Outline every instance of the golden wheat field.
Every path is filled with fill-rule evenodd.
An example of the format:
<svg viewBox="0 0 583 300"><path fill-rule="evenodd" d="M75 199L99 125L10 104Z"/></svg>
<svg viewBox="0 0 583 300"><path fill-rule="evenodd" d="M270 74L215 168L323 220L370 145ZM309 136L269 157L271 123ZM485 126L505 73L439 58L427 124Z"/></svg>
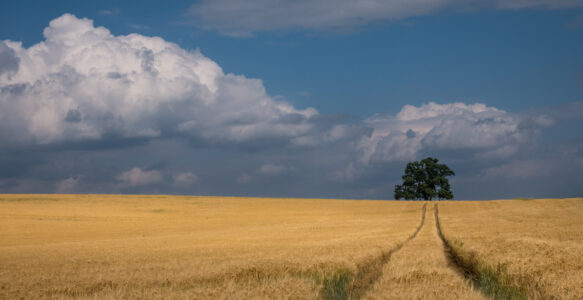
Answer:
<svg viewBox="0 0 583 300"><path fill-rule="evenodd" d="M310 199L246 198L171 196L73 195L22 195L0 195L0 298L13 299L68 298L115 299L123 298L232 299L264 298L269 299L401 299L454 298L477 299L499 296L541 298L582 298L583 235L583 199L469 202L416 202Z"/></svg>
<svg viewBox="0 0 583 300"><path fill-rule="evenodd" d="M428 209L424 225L417 236L396 252L388 263L384 265L382 275L366 298L373 299L479 299L486 299L480 292L472 288L472 284L459 274L449 264L435 225L435 216L434 212L435 206L431 205Z"/></svg>
<svg viewBox="0 0 583 300"><path fill-rule="evenodd" d="M463 261L498 279L501 285L510 288L510 293L521 295L534 299L583 299L583 199L553 199L474 202L448 202L439 205L440 220L443 232Z"/></svg>

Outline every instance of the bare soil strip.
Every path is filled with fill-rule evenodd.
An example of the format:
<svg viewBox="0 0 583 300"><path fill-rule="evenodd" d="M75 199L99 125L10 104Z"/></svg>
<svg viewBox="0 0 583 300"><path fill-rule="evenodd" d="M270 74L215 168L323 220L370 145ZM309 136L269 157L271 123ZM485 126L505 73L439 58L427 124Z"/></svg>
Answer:
<svg viewBox="0 0 583 300"><path fill-rule="evenodd" d="M323 299L360 299L379 279L382 275L383 266L387 264L394 253L400 250L403 246L416 237L423 227L426 219L426 211L427 203L422 206L422 214L420 223L415 232L402 243L378 256L363 262L359 264L356 274L354 274L348 270L340 270L330 278L324 279L324 283L321 295Z"/></svg>
<svg viewBox="0 0 583 300"><path fill-rule="evenodd" d="M461 253L461 245L453 245L443 234L439 219L438 203L434 205L435 222L438 234L443 244L444 250L452 268L456 270L459 274L467 279L476 288L484 295L493 299L526 299L527 297L518 288L503 284L503 280L492 270L478 260L474 253L466 254Z"/></svg>

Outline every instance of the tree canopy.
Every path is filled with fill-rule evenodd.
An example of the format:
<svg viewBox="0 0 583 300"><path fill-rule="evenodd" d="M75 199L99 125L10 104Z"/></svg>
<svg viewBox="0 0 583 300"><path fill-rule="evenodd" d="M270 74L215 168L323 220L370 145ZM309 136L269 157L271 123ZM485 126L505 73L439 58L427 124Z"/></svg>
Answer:
<svg viewBox="0 0 583 300"><path fill-rule="evenodd" d="M402 177L404 183L400 185L395 185L394 196L395 199L408 199L412 200L421 199L425 200L442 199L453 199L453 194L450 189L450 185L446 176L454 176L455 174L449 167L444 164L439 164L437 158L428 157L420 161L409 162L405 169L405 173Z"/></svg>

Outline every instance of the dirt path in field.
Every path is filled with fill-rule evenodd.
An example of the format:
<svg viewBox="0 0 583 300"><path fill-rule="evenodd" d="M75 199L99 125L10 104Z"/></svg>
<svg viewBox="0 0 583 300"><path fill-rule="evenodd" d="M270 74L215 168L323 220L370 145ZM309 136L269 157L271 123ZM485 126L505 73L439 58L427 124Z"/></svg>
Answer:
<svg viewBox="0 0 583 300"><path fill-rule="evenodd" d="M427 212L425 222L429 226L422 226L415 238L404 244L400 250L392 255L391 260L382 268L382 276L363 298L369 299L406 299L485 299L481 293L473 288L471 282L458 272L452 264L447 254L437 226L436 205L429 209L434 211Z"/></svg>
<svg viewBox="0 0 583 300"><path fill-rule="evenodd" d="M437 232L442 242L445 254L449 262L450 267L454 270L476 289L486 296L493 299L527 299L526 294L515 286L511 286L503 284L504 281L497 277L500 274L495 274L491 272L480 269L479 262L474 255L461 255L455 251L450 242L444 237L439 220L439 209L437 204L434 205L434 215Z"/></svg>
<svg viewBox="0 0 583 300"><path fill-rule="evenodd" d="M390 250L381 254L380 256L364 262L358 266L358 271L346 288L347 293L342 297L338 298L344 298L359 299L370 290L373 285L377 282L382 275L383 268L389 261L392 255L401 249L405 245L416 237L424 226L426 217L427 204L424 204L422 208L421 221L415 232L401 244Z"/></svg>
<svg viewBox="0 0 583 300"><path fill-rule="evenodd" d="M390 249L382 253L378 256L362 262L358 265L356 274L350 272L342 271L338 272L331 277L324 279L323 287L320 293L321 299L359 299L368 292L371 288L379 279L382 276L383 268L389 261L392 255L398 251L406 244L416 237L424 226L426 216L427 204L423 204L421 211L421 219L419 224L414 233L401 243Z"/></svg>
<svg viewBox="0 0 583 300"><path fill-rule="evenodd" d="M462 276L475 285L479 277L472 269L464 266L456 257L451 247L448 242L445 238L442 232L440 223L439 218L439 211L438 204L434 204L434 212L435 224L439 238L441 239L443 245L445 256L447 257L450 267L456 271L460 276Z"/></svg>

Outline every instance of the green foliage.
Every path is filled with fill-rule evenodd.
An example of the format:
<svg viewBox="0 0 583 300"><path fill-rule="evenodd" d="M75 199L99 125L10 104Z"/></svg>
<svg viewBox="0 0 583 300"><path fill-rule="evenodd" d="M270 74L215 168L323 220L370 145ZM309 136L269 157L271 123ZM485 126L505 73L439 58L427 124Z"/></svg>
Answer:
<svg viewBox="0 0 583 300"><path fill-rule="evenodd" d="M342 299L348 299L349 295L347 289L353 275L351 271L347 269L341 269L334 273L332 277L325 278L323 282L323 288L321 292L321 297L324 299L329 299L333 300Z"/></svg>
<svg viewBox="0 0 583 300"><path fill-rule="evenodd" d="M446 246L450 251L455 264L457 264L465 273L470 274L475 285L486 295L493 299L510 300L517 300L528 299L526 290L518 286L512 284L508 276L505 272L500 264L495 268L480 261L477 257L475 253L467 251L463 249L463 242L454 239L451 244L447 239L442 237Z"/></svg>
<svg viewBox="0 0 583 300"><path fill-rule="evenodd" d="M405 175L402 176L403 184L395 186L394 195L395 199L409 199L414 200L418 199L431 200L435 198L442 199L453 199L453 194L450 189L450 185L446 176L454 176L455 174L451 169L444 164L439 164L436 158L429 157L420 161L416 161L408 163L405 169Z"/></svg>
<svg viewBox="0 0 583 300"><path fill-rule="evenodd" d="M513 199L518 200L527 201L536 200L535 198L523 197L518 197Z"/></svg>

